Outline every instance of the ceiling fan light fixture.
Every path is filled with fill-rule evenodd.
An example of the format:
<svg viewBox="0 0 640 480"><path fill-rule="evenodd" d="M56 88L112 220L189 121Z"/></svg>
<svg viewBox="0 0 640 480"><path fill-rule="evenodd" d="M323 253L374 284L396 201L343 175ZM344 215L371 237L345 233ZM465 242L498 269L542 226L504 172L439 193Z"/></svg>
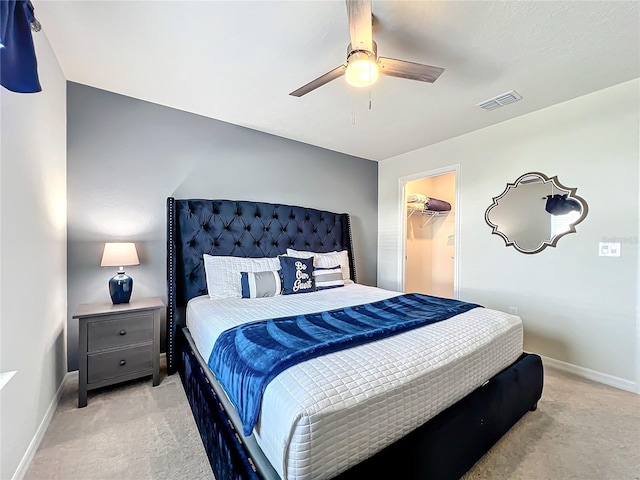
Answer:
<svg viewBox="0 0 640 480"><path fill-rule="evenodd" d="M369 86L373 84L378 80L379 74L379 69L377 63L365 52L356 52L349 57L345 77L348 84L355 87L360 88Z"/></svg>
<svg viewBox="0 0 640 480"><path fill-rule="evenodd" d="M347 13L349 25L350 43L347 48L347 59L346 64L342 64L290 93L291 96L300 97L344 75L348 84L357 88L367 87L373 85L381 75L396 77L430 83L435 82L444 71L444 68L396 59L377 56L377 44L372 37L372 23L371 0L346 0Z"/></svg>

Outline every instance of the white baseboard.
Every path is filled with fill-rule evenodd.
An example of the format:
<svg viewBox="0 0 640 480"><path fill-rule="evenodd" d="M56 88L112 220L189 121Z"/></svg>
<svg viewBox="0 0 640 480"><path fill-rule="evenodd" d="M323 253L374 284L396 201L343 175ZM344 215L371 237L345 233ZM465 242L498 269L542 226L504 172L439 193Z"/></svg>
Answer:
<svg viewBox="0 0 640 480"><path fill-rule="evenodd" d="M11 480L22 480L28 469L46 432L51 420L60 400L65 387L73 378L78 376L78 371L74 372L67 372L56 392L34 436L27 449L14 474Z"/></svg>
<svg viewBox="0 0 640 480"><path fill-rule="evenodd" d="M583 367L540 355L544 365L550 367L585 378L616 388L634 393L639 393L638 386L635 382L631 381Z"/></svg>

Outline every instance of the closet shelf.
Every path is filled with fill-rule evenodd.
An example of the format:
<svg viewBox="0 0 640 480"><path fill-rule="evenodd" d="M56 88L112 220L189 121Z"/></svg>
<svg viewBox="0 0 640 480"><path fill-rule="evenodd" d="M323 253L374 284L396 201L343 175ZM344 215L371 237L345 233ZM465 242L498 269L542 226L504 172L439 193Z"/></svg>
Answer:
<svg viewBox="0 0 640 480"><path fill-rule="evenodd" d="M428 217L426 221L422 224L420 228L424 228L427 225L433 221L438 217L444 217L454 213L451 211L445 211L423 210L409 209L409 213L406 219L409 219L412 215L416 214Z"/></svg>

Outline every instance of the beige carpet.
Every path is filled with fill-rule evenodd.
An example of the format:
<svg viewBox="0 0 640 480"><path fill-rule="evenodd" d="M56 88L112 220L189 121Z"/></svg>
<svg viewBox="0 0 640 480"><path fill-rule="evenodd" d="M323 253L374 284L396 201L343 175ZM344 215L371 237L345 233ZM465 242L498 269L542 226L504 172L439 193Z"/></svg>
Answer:
<svg viewBox="0 0 640 480"><path fill-rule="evenodd" d="M87 408L77 409L77 383L69 384L41 445L26 475L26 480L154 479L188 480L211 479L212 474L178 376L163 377L161 384L153 389L150 380L89 392L89 402ZM536 412L530 412L486 455L465 475L464 480L490 479L555 480L573 479L588 480L640 480L640 396L547 369L543 397Z"/></svg>
<svg viewBox="0 0 640 480"><path fill-rule="evenodd" d="M88 392L88 405L82 409L77 408L77 381L68 385L41 444L25 476L25 480L88 480L95 479L126 480L151 479L156 480L183 479L196 480L212 478L212 473L183 389L178 375L167 377L161 370L161 384L154 388L150 379L131 382L126 384Z"/></svg>

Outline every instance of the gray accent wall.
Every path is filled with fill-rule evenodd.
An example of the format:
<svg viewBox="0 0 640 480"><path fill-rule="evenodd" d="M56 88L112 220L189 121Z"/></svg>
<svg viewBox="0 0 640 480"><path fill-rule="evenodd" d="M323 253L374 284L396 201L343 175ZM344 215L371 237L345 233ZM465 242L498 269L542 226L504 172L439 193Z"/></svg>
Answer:
<svg viewBox="0 0 640 480"><path fill-rule="evenodd" d="M67 83L68 132L67 156L68 226L68 369L77 370L77 321L70 318L80 303L110 301L107 283L117 268L100 267L103 244L108 241L134 241L142 264L125 269L134 281L133 296L159 296L166 300L165 249L165 203L167 197L188 198L221 198L291 204L351 214L358 282L375 286L377 271L377 163L208 118L74 83Z"/></svg>

